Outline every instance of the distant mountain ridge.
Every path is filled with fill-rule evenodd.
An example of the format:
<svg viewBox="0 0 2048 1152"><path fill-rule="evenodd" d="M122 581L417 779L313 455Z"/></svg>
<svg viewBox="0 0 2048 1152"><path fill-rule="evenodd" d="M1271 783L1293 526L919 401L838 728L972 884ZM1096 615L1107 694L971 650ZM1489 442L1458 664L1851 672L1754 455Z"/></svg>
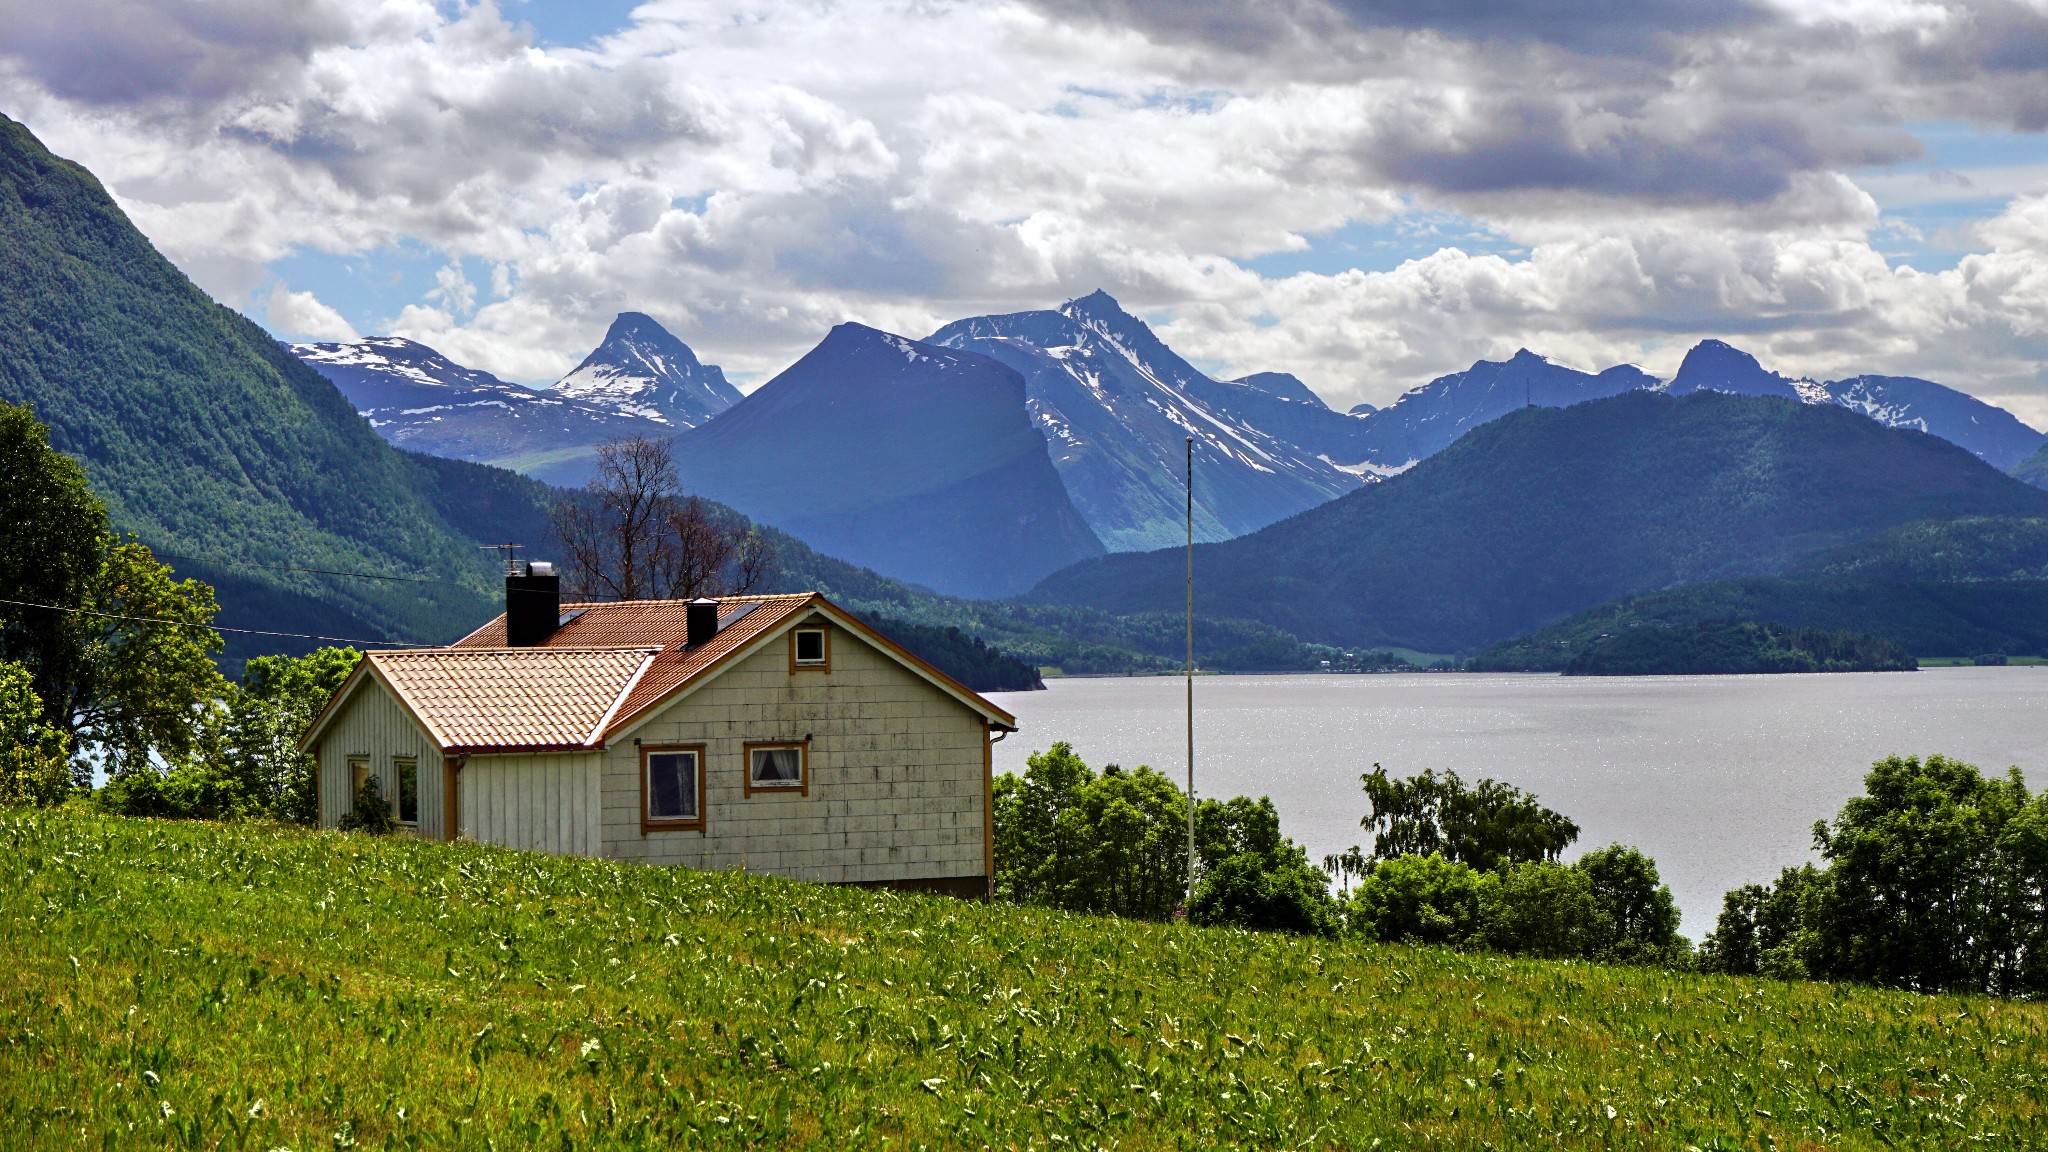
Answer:
<svg viewBox="0 0 2048 1152"><path fill-rule="evenodd" d="M1195 437L1195 532L1198 540L1227 539L1304 510L1357 487L1361 481L1323 456L1290 424L1347 432L1356 419L1267 390L1285 383L1262 377L1261 385L1215 381L1186 362L1105 293L1097 292L1050 310L975 317L947 324L929 337L929 343L985 355L1012 367L1025 380L1031 417L1051 447L1052 460L1075 505L1104 544L1114 550L1155 547L1183 537L1187 436Z"/></svg>
<svg viewBox="0 0 2048 1152"><path fill-rule="evenodd" d="M1701 390L1679 397L1641 389L1571 407L1520 409L1472 431L1443 451L1394 477L1251 535L1196 549L1197 609L1211 616L1259 620L1306 640L1354 645L1391 645L1438 652L1469 651L1611 599L1685 583L1777 573L1802 560L1900 523L1967 516L2048 515L2048 495L2009 477L1957 446L1914 431L1889 428L1838 407ZM1183 593L1184 560L1171 551L1110 556L1055 573L1029 599L1123 613L1170 611Z"/></svg>
<svg viewBox="0 0 2048 1152"><path fill-rule="evenodd" d="M1470 430L1523 407L1562 407L1640 389L1654 389L1659 379L1631 365L1615 366L1597 374L1574 370L1522 348L1505 362L1478 361L1469 369L1437 378L1402 395L1395 403L1363 415L1361 441L1369 455L1362 457L1384 472L1400 471L1443 450Z"/></svg>
<svg viewBox="0 0 2048 1152"><path fill-rule="evenodd" d="M2000 469L2013 467L2048 440L2005 410L1938 383L1915 378L1864 375L1826 383L1784 377L1763 367L1753 356L1722 341L1709 339L1691 348L1673 379L1665 382L1633 365L1614 366L1596 374L1570 369L1523 348L1507 361L1478 361L1470 369L1440 377L1407 392L1387 407L1360 413L1365 424L1366 462L1380 473L1396 471L1442 450L1466 432L1521 406L1559 407L1639 389L1679 396L1701 391L1780 398L1850 408L1886 426L1917 429L1961 445Z"/></svg>
<svg viewBox="0 0 2048 1152"><path fill-rule="evenodd" d="M290 344L291 353L332 382L381 436L394 445L438 456L509 468L553 484L575 486L591 475L597 443L625 436L666 437L674 426L615 406L566 397L505 382L488 373L456 364L434 349L402 337L373 337L351 342Z"/></svg>
<svg viewBox="0 0 2048 1152"><path fill-rule="evenodd" d="M799 537L815 548L891 576L953 595L991 597L1020 592L1054 569L1104 550L1062 485L1027 409L1025 383L1010 367L971 352L923 343L854 323L839 324L807 355L717 418L677 437L678 472L686 487Z"/></svg>
<svg viewBox="0 0 2048 1152"><path fill-rule="evenodd" d="M639 312L622 312L615 319L602 342L573 371L554 384L551 393L567 399L583 401L678 428L696 427L740 401L741 393L728 382L719 366L702 364L692 349L653 319Z"/></svg>

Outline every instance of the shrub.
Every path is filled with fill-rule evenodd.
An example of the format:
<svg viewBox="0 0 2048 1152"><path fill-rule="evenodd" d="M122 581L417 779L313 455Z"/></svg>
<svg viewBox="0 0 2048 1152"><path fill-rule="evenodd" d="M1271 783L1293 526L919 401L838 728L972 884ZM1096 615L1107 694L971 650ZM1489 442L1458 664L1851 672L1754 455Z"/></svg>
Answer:
<svg viewBox="0 0 2048 1152"><path fill-rule="evenodd" d="M1328 892L1328 876L1308 862L1299 848L1288 843L1294 854L1275 858L1249 853L1228 857L1209 868L1198 885L1189 912L1190 921L1199 925L1227 925L1256 930L1275 930L1325 936L1336 935L1341 923L1335 903Z"/></svg>
<svg viewBox="0 0 2048 1152"><path fill-rule="evenodd" d="M1383 941L1462 946L1479 936L1485 892L1497 882L1493 876L1436 854L1397 856L1379 861L1352 892L1346 913L1351 926L1365 936Z"/></svg>
<svg viewBox="0 0 2048 1152"><path fill-rule="evenodd" d="M1589 957L1604 933L1599 925L1600 913L1589 877L1579 869L1547 861L1519 863L1499 871L1497 882L1483 890L1481 940L1489 947L1509 954L1556 958Z"/></svg>
<svg viewBox="0 0 2048 1152"><path fill-rule="evenodd" d="M378 779L373 775L366 779L355 795L351 809L340 818L337 827L344 831L359 831L374 835L388 834L396 830L396 823L391 806L383 796Z"/></svg>
<svg viewBox="0 0 2048 1152"><path fill-rule="evenodd" d="M33 688L33 674L21 664L0 661L0 806L25 805L46 806L60 802L70 791L70 741L61 730L43 722L43 702Z"/></svg>
<svg viewBox="0 0 2048 1152"><path fill-rule="evenodd" d="M1586 853L1572 866L1587 878L1598 915L1589 955L1623 963L1669 963L1682 956L1688 947L1677 931L1681 916L1669 888L1662 884L1654 861L1638 849L1617 844Z"/></svg>

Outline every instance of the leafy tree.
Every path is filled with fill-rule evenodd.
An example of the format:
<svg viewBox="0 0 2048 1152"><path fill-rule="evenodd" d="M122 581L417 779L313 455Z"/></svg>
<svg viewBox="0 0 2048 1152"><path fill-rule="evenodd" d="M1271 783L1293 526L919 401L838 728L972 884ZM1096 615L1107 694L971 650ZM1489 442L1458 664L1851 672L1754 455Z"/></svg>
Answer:
<svg viewBox="0 0 2048 1152"><path fill-rule="evenodd" d="M218 610L212 589L194 578L180 581L139 542L106 538L99 568L90 581L81 610L70 615L68 628L73 664L60 689L70 733L77 742L99 748L111 776L152 769L152 754L165 764L189 760L198 750L206 712L218 702L225 684L211 658L223 645L209 624Z"/></svg>
<svg viewBox="0 0 2048 1152"><path fill-rule="evenodd" d="M1184 896L1188 874L1186 797L1168 778L1143 766L1133 772L1111 765L1096 775L1064 741L1029 757L1024 775L1006 774L995 781L996 893L1002 899L1074 910L1162 920L1172 915ZM1310 865L1302 848L1280 835L1278 815L1269 798L1201 801L1196 808L1198 887L1188 915L1198 922L1315 932L1333 932L1337 921L1324 873Z"/></svg>
<svg viewBox="0 0 2048 1152"><path fill-rule="evenodd" d="M1594 954L1601 939L1600 910L1590 880L1585 872L1549 860L1516 862L1499 870L1496 882L1485 887L1482 894L1480 940L1489 947L1511 954L1558 958L1588 957Z"/></svg>
<svg viewBox="0 0 2048 1152"><path fill-rule="evenodd" d="M1196 805L1195 838L1198 868L1206 870L1226 859L1246 855L1273 860L1282 855L1287 842L1280 832L1278 812L1268 797L1252 798L1239 796L1223 800L1203 800Z"/></svg>
<svg viewBox="0 0 2048 1152"><path fill-rule="evenodd" d="M1919 990L1972 989L2007 992L2018 987L2043 921L2039 877L2025 875L2025 858L2009 853L2008 829L2029 805L2029 794L2017 768L2001 778L1986 778L1972 765L1937 755L1925 758L1891 756L1876 763L1866 778L1866 794L1849 800L1832 824L1816 824L1815 844L1829 864L1829 881L1815 909L1815 970L1820 974Z"/></svg>
<svg viewBox="0 0 2048 1152"><path fill-rule="evenodd" d="M1340 923L1338 909L1328 890L1329 876L1310 863L1303 848L1281 835L1278 814L1269 797L1200 801L1196 806L1195 831L1199 876L1188 912L1191 922L1322 935L1335 934Z"/></svg>
<svg viewBox="0 0 2048 1152"><path fill-rule="evenodd" d="M1271 859L1248 853L1227 857L1206 870L1189 908L1189 919L1195 924L1236 926L1249 929L1286 931L1311 935L1336 935L1341 924L1336 905L1328 891L1328 876L1308 862L1304 853L1289 841L1291 851Z"/></svg>
<svg viewBox="0 0 2048 1152"><path fill-rule="evenodd" d="M1185 821L1186 807L1183 794L1162 775L1143 765L1132 773L1110 764L1100 776L1080 789L1069 815L1070 825L1087 835L1090 846L1085 886L1091 910L1133 918L1166 919L1183 897L1186 871Z"/></svg>
<svg viewBox="0 0 2048 1152"><path fill-rule="evenodd" d="M1463 946L1480 935L1486 892L1498 883L1495 876L1436 854L1395 856L1376 862L1362 882L1352 891L1346 912L1351 926L1366 937L1387 942Z"/></svg>
<svg viewBox="0 0 2048 1152"><path fill-rule="evenodd" d="M47 805L59 802L70 789L70 743L62 730L45 722L42 702L35 693L31 673L18 663L0 663L0 805Z"/></svg>
<svg viewBox="0 0 2048 1152"><path fill-rule="evenodd" d="M18 603L0 603L0 659L25 666L44 712L42 721L68 732L72 726L65 710L73 695L66 689L78 666L75 631L63 609L80 605L101 565L107 516L78 463L51 448L48 428L36 420L28 407L0 403L0 598Z"/></svg>
<svg viewBox="0 0 2048 1152"><path fill-rule="evenodd" d="M315 820L315 759L298 749L297 742L341 683L353 672L362 655L354 649L325 647L302 657L275 655L252 658L246 665L241 685L227 689L216 753L218 770L244 799L242 808L291 822L310 823Z"/></svg>
<svg viewBox="0 0 2048 1152"><path fill-rule="evenodd" d="M1891 756L1872 765L1863 795L1851 798L1832 822L1815 825L1815 841L1826 865L1786 870L1772 886L1749 885L1727 894L1715 933L1702 945L1702 966L1729 972L1851 980L1921 991L1955 990L2029 996L2048 994L2048 797L2030 795L2017 768L1990 778L1970 764L1937 755L1926 758Z"/></svg>
<svg viewBox="0 0 2048 1152"><path fill-rule="evenodd" d="M1076 909L1083 903L1088 850L1084 829L1078 820L1061 818L1079 805L1078 793L1094 775L1067 742L1055 742L1050 749L1030 755L1024 776L1006 773L995 781L995 886L998 897L1024 903Z"/></svg>
<svg viewBox="0 0 2048 1152"><path fill-rule="evenodd" d="M1653 860L1636 848L1616 844L1584 854L1572 867L1586 877L1597 914L1588 954L1622 962L1646 963L1668 961L1687 946L1677 932L1681 916L1669 888L1663 885Z"/></svg>
<svg viewBox="0 0 2048 1152"><path fill-rule="evenodd" d="M1454 770L1439 775L1432 770L1408 779L1393 779L1378 765L1361 778L1371 808L1360 824L1375 833L1374 856L1381 859L1404 855L1437 855L1489 872L1511 863L1554 861L1577 837L1579 829L1573 821L1540 805L1533 796L1496 780L1482 779L1469 788Z"/></svg>
<svg viewBox="0 0 2048 1152"><path fill-rule="evenodd" d="M1811 865L1785 869L1773 885L1748 884L1726 894L1715 930L1701 943L1699 963L1703 969L1742 975L1764 975L1786 980L1807 977L1813 939L1807 925L1812 918L1811 909L1825 882L1825 875Z"/></svg>

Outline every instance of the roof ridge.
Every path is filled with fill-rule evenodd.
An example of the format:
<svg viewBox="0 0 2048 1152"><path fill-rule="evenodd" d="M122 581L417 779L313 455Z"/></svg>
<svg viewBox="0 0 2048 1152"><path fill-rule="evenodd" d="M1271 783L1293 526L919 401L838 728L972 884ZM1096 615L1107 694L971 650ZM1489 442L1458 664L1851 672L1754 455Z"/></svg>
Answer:
<svg viewBox="0 0 2048 1152"><path fill-rule="evenodd" d="M562 610L580 608L625 607L646 605L687 604L689 600L681 598L641 598L632 600L596 601L562 601ZM821 595L814 591L793 593L751 594L711 597L721 602L730 601L750 601L799 600Z"/></svg>
<svg viewBox="0 0 2048 1152"><path fill-rule="evenodd" d="M479 646L462 648L450 646L433 648L373 650L370 654L381 657L398 656L469 656L499 654L544 654L551 655L586 654L659 653L663 646L643 643L611 646L517 646L485 647Z"/></svg>

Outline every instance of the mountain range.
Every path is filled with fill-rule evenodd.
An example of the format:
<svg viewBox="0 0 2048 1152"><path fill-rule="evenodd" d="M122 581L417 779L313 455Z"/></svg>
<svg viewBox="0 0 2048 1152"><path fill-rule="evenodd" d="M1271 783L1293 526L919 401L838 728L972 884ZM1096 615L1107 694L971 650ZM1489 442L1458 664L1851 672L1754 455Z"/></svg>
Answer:
<svg viewBox="0 0 2048 1152"><path fill-rule="evenodd" d="M570 373L545 390L524 387L455 363L428 346L401 337L376 337L354 341L289 345L294 354L330 380L389 443L431 454L510 468L557 485L576 486L591 477L597 444L619 437L665 438L704 422L739 401L740 395L716 366L703 365L690 348L647 315L628 311L617 316L602 342Z"/></svg>
<svg viewBox="0 0 2048 1152"><path fill-rule="evenodd" d="M1299 377L1270 371L1222 381L1198 370L1104 292L1095 292L1049 310L974 317L940 327L927 342L1000 360L1025 379L1028 409L1068 495L1098 540L1111 552L1161 547L1183 538L1188 437L1194 437L1195 539L1209 543L1248 533L1427 459L1471 430L1521 407L1562 407L1639 390L1685 395L1703 390L1849 408L1888 426L1918 429L1957 443L2000 468L2012 468L2048 441L2008 412L1932 381L1866 374L1826 383L1783 377L1727 343L1706 339L1689 351L1675 377L1666 382L1632 365L1582 372L1526 350L1421 384L1385 407L1333 411ZM644 313L621 313L601 345L574 371L545 390L526 389L452 363L423 346L393 338L294 346L294 351L336 382L388 440L424 451L507 466L556 483L576 484L588 476L596 443L621 435L672 435L710 422L740 399L723 375Z"/></svg>
<svg viewBox="0 0 2048 1152"><path fill-rule="evenodd" d="M1679 397L1640 389L1566 408L1525 408L1483 425L1423 462L1393 477L1245 537L1196 548L1197 609L1212 616L1254 619L1302 637L1358 645L1392 645L1437 652L1469 651L1617 597L1710 580L1777 574L1802 559L1907 521L1966 516L2048 515L2048 494L2013 479L1961 448L1916 430L1887 427L1842 407L1730 394L1704 387ZM1123 613L1170 611L1184 594L1185 562L1178 550L1108 556L1055 573L1029 599Z"/></svg>
<svg viewBox="0 0 2048 1152"><path fill-rule="evenodd" d="M1087 646L1170 640L1184 573L1175 554L1106 555L1088 512L1134 532L1178 512L1174 452L1198 428L1197 496L1221 533L1226 514L1266 527L1201 549L1203 635L1243 648L1306 639L1468 651L1621 596L1661 595L1704 581L1876 581L1891 589L1958 582L1805 569L1811 558L1913 520L2048 516L2048 495L2000 474L1991 463L2043 461L2042 437L1999 410L1927 381L1865 375L1825 384L1782 378L1726 344L1702 343L1667 385L1626 367L1589 375L1526 353L1424 384L1385 408L1335 413L1298 379L1274 372L1224 380L1201 373L1101 293L1052 310L959 322L923 342L848 324L755 394L703 419L738 393L646 317L625 313L566 389L523 390L398 340L300 347L345 389L193 286L138 234L90 174L49 154L19 124L0 124L0 399L33 405L108 502L115 524L220 589L227 625L430 641L493 609L497 571L480 543L543 543L552 489L496 467L391 448L398 421L371 426L356 409L416 417L415 425L502 422L512 406L674 436L692 486L796 534L775 537L928 625L1003 628L1040 637L1083 627ZM1056 459L1045 429L1071 409L1073 444L1165 473L1165 483L1117 500L1080 497L1108 489L1116 471ZM1042 578L1029 602L980 605L934 599L890 574L977 596L1003 595ZM1249 462L1236 495L1204 489L1202 473ZM877 572L810 551L797 536L820 541Z"/></svg>

